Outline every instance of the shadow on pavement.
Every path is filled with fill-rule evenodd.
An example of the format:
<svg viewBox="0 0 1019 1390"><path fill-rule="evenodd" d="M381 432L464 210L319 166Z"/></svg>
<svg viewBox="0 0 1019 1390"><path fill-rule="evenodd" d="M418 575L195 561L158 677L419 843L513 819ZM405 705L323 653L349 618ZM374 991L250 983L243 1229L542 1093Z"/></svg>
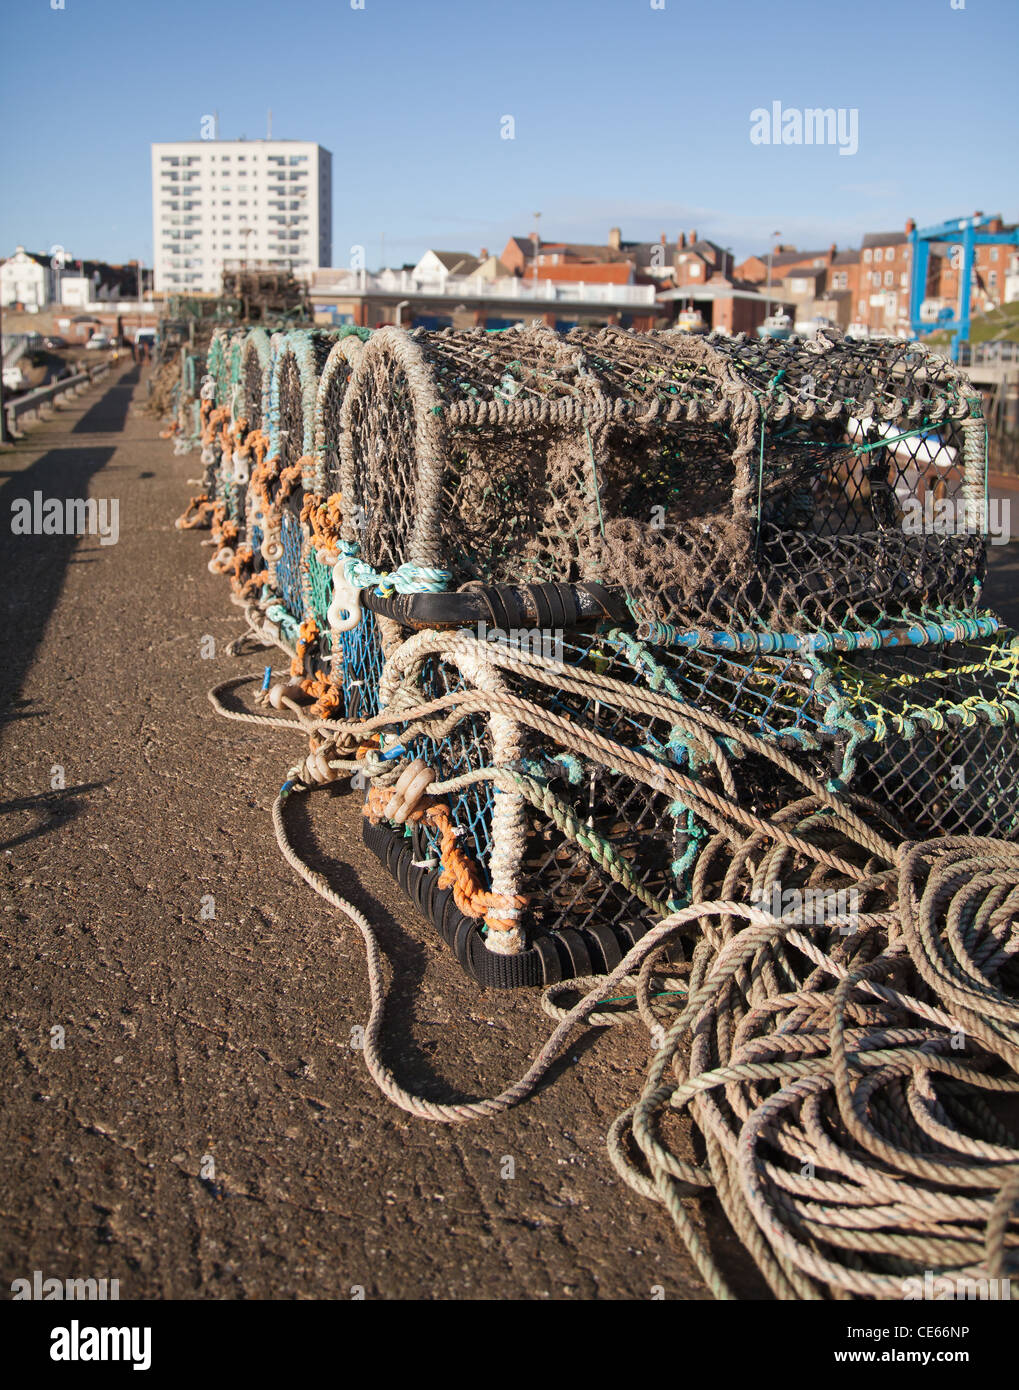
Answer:
<svg viewBox="0 0 1019 1390"><path fill-rule="evenodd" d="M65 572L82 537L75 535L23 535L12 533L12 504L20 498L32 502L36 491L45 500L88 497L89 480L111 460L114 448L82 446L49 450L28 467L12 474L0 489L0 572L4 579L0 601L0 628L5 634L0 672L0 726L20 715L16 707L17 698L64 583ZM80 619L87 624L90 615L82 614Z"/></svg>
<svg viewBox="0 0 1019 1390"><path fill-rule="evenodd" d="M33 811L38 813L39 819L34 827L9 839L0 841L0 851L10 850L62 826L79 815L83 807L82 797L109 784L105 782L92 782L52 791L16 798L0 803L0 816L22 811Z"/></svg>
<svg viewBox="0 0 1019 1390"><path fill-rule="evenodd" d="M112 386L72 427L70 434L116 432L122 430L126 421L133 390L140 380L140 367L136 365L119 378L116 385Z"/></svg>

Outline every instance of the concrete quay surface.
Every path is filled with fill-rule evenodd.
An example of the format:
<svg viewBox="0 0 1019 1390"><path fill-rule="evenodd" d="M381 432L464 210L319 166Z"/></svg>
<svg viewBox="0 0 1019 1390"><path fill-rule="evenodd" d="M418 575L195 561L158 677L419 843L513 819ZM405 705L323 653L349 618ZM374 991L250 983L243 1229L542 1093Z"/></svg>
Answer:
<svg viewBox="0 0 1019 1390"><path fill-rule="evenodd" d="M209 686L263 665L260 654L230 659L222 650L244 625L197 534L174 531L198 456L176 457L143 407L146 383L129 364L1 453L4 647L0 731L3 999L0 1197L0 1298L17 1277L117 1277L124 1298L365 1298L630 1299L709 1297L661 1209L631 1193L612 1171L603 1143L610 1121L634 1099L649 1056L643 1029L600 1029L577 1038L534 1097L496 1120L451 1127L410 1118L379 1094L351 1040L369 1009L362 945L356 930L299 881L278 853L268 812L300 740L218 719L206 697ZM360 799L344 793L317 795L292 813L307 854L376 923L392 981L383 1059L408 1087L441 1102L495 1095L520 1074L553 1027L533 996L479 991L360 840ZM119 500L119 540L11 534L11 501L41 495ZM713 1212L706 1213L726 1262L740 1263L738 1247ZM210 634L218 655L201 656Z"/></svg>

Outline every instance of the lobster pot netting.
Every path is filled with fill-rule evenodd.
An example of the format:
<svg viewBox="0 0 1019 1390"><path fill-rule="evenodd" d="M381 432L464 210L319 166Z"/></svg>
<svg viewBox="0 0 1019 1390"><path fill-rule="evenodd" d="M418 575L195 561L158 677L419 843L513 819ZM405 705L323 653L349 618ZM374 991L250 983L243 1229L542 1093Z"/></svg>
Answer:
<svg viewBox="0 0 1019 1390"><path fill-rule="evenodd" d="M675 727L666 697L651 710L639 706L648 675L691 695L712 685L718 710L732 714L743 692L757 686L746 722L760 726L769 711L797 726L810 727L810 680L798 674L793 657L765 662L756 681L745 660L691 653L678 681L625 633L567 641L541 659L564 675L535 689L533 662L516 652L495 676L485 657L493 654L469 639L432 633L410 641L391 658L383 684L409 663L408 649L431 649L420 665L420 700L488 688L532 704L532 714L520 721L500 710L459 712L428 733L403 737L409 752L434 768L437 782L463 782L446 795L460 847L475 862L484 888L527 899L521 924L527 945L549 932L580 932L590 970L610 969L634 941L685 896L689 870L706 829L681 803L666 774L683 771L711 782L715 775L706 751ZM763 810L791 793L793 786L772 764L758 765L750 755L737 766L739 792ZM587 672L628 685L633 698L626 704L565 687L570 671ZM587 733L599 739L599 748L587 756L574 746ZM426 849L438 864L439 835L425 830ZM629 755L635 751L642 763L636 774Z"/></svg>
<svg viewBox="0 0 1019 1390"><path fill-rule="evenodd" d="M333 592L333 572L340 521L338 442L340 412L353 364L369 330L345 328L331 334L322 346L329 345L315 387L310 457L302 471L302 482L284 508L299 515L302 533L304 617L313 620L317 630L309 660L311 671L331 670L336 683L343 686L345 700L351 689L351 673L344 673L342 655L330 636L327 615ZM374 641L374 624L353 639L352 659L359 659L362 648ZM361 707L369 696L358 694L355 701ZM316 368L322 356L318 353L315 362ZM377 684L378 669L373 673Z"/></svg>
<svg viewBox="0 0 1019 1390"><path fill-rule="evenodd" d="M540 655L554 679L536 684L538 666L529 654L452 635L424 634L406 647L428 641L429 655L420 663L420 700L475 690L480 660L491 654L499 668L498 689L535 707L519 723L494 711L459 713L434 731L404 738L409 753L432 766L438 783L456 783L447 798L461 848L475 861L484 887L526 897L522 924L527 945L548 932L580 931L595 970L612 968L613 941L622 952L670 910L686 903L700 850L715 828L702 803L675 786L674 772L728 795L761 816L772 816L797 796L797 781L767 754L764 745L788 753L794 765L820 782L894 811L899 832L915 838L947 834L990 834L1014 840L1019 822L1014 795L1019 766L1015 721L1019 713L1019 639L880 653L871 659L650 649L619 629L594 637L575 637ZM685 718L691 710L714 714L748 732L761 745L691 736ZM572 675L588 673L629 687L633 697L571 688ZM416 858L438 863L439 833L420 829ZM576 747L589 734L600 741L588 754ZM386 676L407 662L398 651ZM642 696L649 691L659 696L652 708ZM503 867L501 889L492 864Z"/></svg>
<svg viewBox="0 0 1019 1390"><path fill-rule="evenodd" d="M269 381L270 357L269 335L263 329L257 328L250 331L245 337L241 356L240 381L243 392L241 414L248 433L262 429L266 411L266 403Z"/></svg>
<svg viewBox="0 0 1019 1390"><path fill-rule="evenodd" d="M225 413L220 436L221 452L219 466L228 517L237 523L239 532L244 529L246 522L246 492L250 471L236 454L246 432L245 397L243 381L243 363L246 340L249 336L246 330L235 330L229 337L224 355L229 363L229 381L222 406Z"/></svg>
<svg viewBox="0 0 1019 1390"><path fill-rule="evenodd" d="M979 535L928 535L922 529L924 499L982 498L983 430L977 402L955 370L913 345L880 347L822 339L813 353L797 346L699 340L680 334L531 330L506 332L376 333L359 359L341 411L340 451L347 541L361 542L364 559L382 571L408 562L450 570L453 588L468 583L593 580L625 590L634 616L698 628L869 624L925 602L971 608L979 591L984 549Z"/></svg>
<svg viewBox="0 0 1019 1390"><path fill-rule="evenodd" d="M181 452L186 452L195 447L200 438L201 428L199 390L204 367L204 359L200 354L183 347L180 354L180 379L177 397L177 411L176 422L179 434Z"/></svg>
<svg viewBox="0 0 1019 1390"><path fill-rule="evenodd" d="M849 733L839 744L838 782L895 809L904 831L914 836L937 834L993 835L1006 840L1019 837L1019 814L1015 789L1019 781L1019 638L1005 632L988 641L956 642L933 648L909 647L822 660L826 673L826 725Z"/></svg>
<svg viewBox="0 0 1019 1390"><path fill-rule="evenodd" d="M307 617L308 579L306 571L309 536L301 518L306 486L312 485L315 413L320 377L336 335L315 330L296 330L278 338L271 367L267 416L269 442L267 462L252 481L256 502L251 518L252 526L258 525L263 533L263 552L268 562L269 582L293 623L300 624Z"/></svg>
<svg viewBox="0 0 1019 1390"><path fill-rule="evenodd" d="M274 357L269 395L268 420L271 456L279 459L280 471L293 466L311 454L314 446L315 412L319 380L336 334L320 330L295 330L283 336Z"/></svg>
<svg viewBox="0 0 1019 1390"><path fill-rule="evenodd" d="M314 416L313 450L316 462L313 490L324 499L340 492L339 440L341 428L341 411L354 364L371 330L348 326L338 330L322 370L317 392Z"/></svg>
<svg viewBox="0 0 1019 1390"><path fill-rule="evenodd" d="M700 530L674 518L670 502L662 501L658 525L648 529L633 506L624 507L605 527L604 556L607 569L629 591L632 611L644 619L663 604L696 625L699 612L718 625L791 628L870 624L937 602L961 611L974 605L983 571L983 545L979 535L931 536L919 529L925 502L982 498L983 433L977 401L951 366L914 345L870 345L823 338L806 344L714 338L705 346L748 389L761 412L751 470L751 519L736 547L746 568L717 563L712 554L723 519L705 516ZM697 590L672 583L673 565L692 545L716 582ZM624 354L631 381L639 346L627 342ZM967 429L972 460L968 474L965 445ZM734 490L734 513L741 487Z"/></svg>
<svg viewBox="0 0 1019 1390"><path fill-rule="evenodd" d="M227 385L226 348L227 330L219 326L213 332L206 357L205 375L212 380L215 390L212 400L214 405L222 404Z"/></svg>

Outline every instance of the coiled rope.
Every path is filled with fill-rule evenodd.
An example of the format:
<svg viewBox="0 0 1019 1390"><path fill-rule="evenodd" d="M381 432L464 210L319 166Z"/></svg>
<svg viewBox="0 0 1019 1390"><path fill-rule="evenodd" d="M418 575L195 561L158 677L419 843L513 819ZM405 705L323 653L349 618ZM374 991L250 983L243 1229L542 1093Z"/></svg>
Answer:
<svg viewBox="0 0 1019 1390"><path fill-rule="evenodd" d="M609 1129L608 1148L614 1167L635 1191L664 1205L707 1285L721 1299L733 1295L696 1213L696 1199L712 1192L770 1288L780 1298L904 1297L911 1279L1001 1279L1016 1271L1019 1240L1019 1144L1008 1128L1007 1105L1019 1090L1019 848L996 840L957 837L897 846L868 804L832 793L777 750L703 709L587 671L461 635L422 633L409 640L383 676L387 708L364 721L320 720L284 697L294 719L227 709L220 696L251 678L229 680L209 693L218 714L311 737L313 753L290 774L273 807L273 827L283 857L306 883L357 927L366 951L370 1004L363 1049L367 1069L387 1099L417 1117L448 1124L492 1117L533 1092L575 1027L640 1019L656 1047L639 1098ZM315 783L309 764L363 773L379 787L396 783L403 769L377 752L377 733L399 725L403 742L419 730L436 739L478 711L507 715L580 756L625 771L636 780L677 793L714 832L696 859L691 906L667 913L607 976L550 987L541 1002L557 1025L524 1074L494 1098L443 1104L415 1095L399 1082L380 1056L386 989L379 944L369 920L300 857L288 834L284 810L291 795ZM415 680L428 651L464 643L507 670L660 718L703 750L701 778L690 777L506 690L467 689L424 701ZM766 819L739 803L724 749L750 747L800 784L806 795ZM423 789L438 797L486 776L507 790L544 792L514 767L481 769ZM701 1160L680 1157L668 1141L675 1114L687 1115L704 1148ZM803 900L789 911L766 910L775 888ZM633 1009L613 1010L619 989L633 990ZM583 826L564 817L560 826L581 844ZM569 988L582 994L569 1008L557 1002ZM820 915L803 906L821 894Z"/></svg>

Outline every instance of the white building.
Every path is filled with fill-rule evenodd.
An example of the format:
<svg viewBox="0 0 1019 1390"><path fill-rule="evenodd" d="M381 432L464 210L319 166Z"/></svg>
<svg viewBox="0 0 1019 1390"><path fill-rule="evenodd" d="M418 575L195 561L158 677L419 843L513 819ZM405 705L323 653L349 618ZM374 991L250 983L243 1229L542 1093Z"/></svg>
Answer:
<svg viewBox="0 0 1019 1390"><path fill-rule="evenodd" d="M427 250L412 270L412 279L430 287L441 286L449 276L465 277L476 273L481 264L481 259L467 252L451 252Z"/></svg>
<svg viewBox="0 0 1019 1390"><path fill-rule="evenodd" d="M5 307L21 303L28 312L37 312L51 302L53 291L53 271L48 263L26 252L24 247L18 246L13 255L0 264L0 306Z"/></svg>
<svg viewBox="0 0 1019 1390"><path fill-rule="evenodd" d="M332 256L331 201L331 153L315 143L286 140L225 140L214 139L152 144L152 168L155 292L220 292L222 267L228 263L290 268L304 279L320 266L329 266Z"/></svg>
<svg viewBox="0 0 1019 1390"><path fill-rule="evenodd" d="M1011 254L1007 260L1004 287L1004 303L1013 303L1019 300L1019 254Z"/></svg>

